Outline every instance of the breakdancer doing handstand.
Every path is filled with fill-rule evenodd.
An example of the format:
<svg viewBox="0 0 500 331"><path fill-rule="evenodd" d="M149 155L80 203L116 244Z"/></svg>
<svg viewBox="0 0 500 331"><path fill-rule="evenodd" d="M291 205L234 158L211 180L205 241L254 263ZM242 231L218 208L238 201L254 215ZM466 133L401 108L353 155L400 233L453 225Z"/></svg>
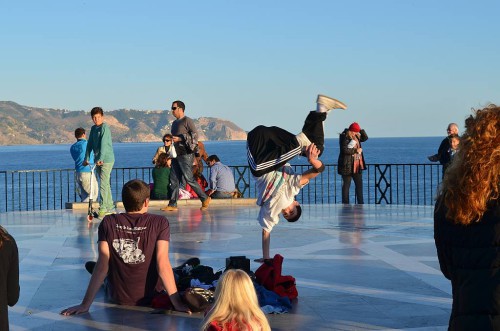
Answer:
<svg viewBox="0 0 500 331"><path fill-rule="evenodd" d="M331 109L347 109L346 105L338 100L319 94L317 100L317 110L309 112L301 132L296 135L278 127L257 126L247 134L247 159L252 173L256 181L257 195L257 205L261 206L257 219L262 229L262 245L263 257L255 260L257 263L270 259L270 232L279 221L280 212L287 221L294 222L301 217L301 208L295 197L303 186L307 185L309 181L319 175L324 169L324 165L318 158L324 150L324 137L323 122ZM305 155L312 167L301 174L295 174L288 161L300 154Z"/></svg>

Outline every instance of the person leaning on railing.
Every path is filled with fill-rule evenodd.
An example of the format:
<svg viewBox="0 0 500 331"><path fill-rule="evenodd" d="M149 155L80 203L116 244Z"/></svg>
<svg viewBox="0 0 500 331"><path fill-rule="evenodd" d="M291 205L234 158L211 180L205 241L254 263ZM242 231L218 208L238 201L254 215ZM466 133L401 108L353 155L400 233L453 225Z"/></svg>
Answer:
<svg viewBox="0 0 500 331"><path fill-rule="evenodd" d="M441 143L436 154L428 156L428 160L432 162L439 162L442 166L442 177L446 169L451 160L450 154L448 152L451 146L450 141L450 137L455 135L459 136L459 131L457 123L450 123L447 128L447 137L444 138Z"/></svg>

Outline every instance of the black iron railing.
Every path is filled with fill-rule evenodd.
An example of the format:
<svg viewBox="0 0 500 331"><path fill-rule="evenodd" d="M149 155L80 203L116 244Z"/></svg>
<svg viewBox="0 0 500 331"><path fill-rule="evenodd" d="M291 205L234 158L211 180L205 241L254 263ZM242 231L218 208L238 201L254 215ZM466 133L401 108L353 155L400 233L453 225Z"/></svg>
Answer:
<svg viewBox="0 0 500 331"><path fill-rule="evenodd" d="M432 164L370 164L363 174L363 189L365 203L374 204L433 205L438 187L441 181L441 166ZM34 210L49 210L64 209L66 202L79 201L75 190L74 169L51 169L44 170L0 171L0 195L3 199L0 205L0 212ZM325 171L303 188L297 198L301 203L310 204L332 204L341 202L341 176L337 174L337 165L326 165ZM121 189L124 183L131 179L138 178L148 183L152 181L152 168L114 168L111 175L111 183L113 196L116 201L121 201ZM234 172L236 185L245 198L256 198L255 183L248 166L231 166ZM294 169L298 174L305 171L310 167L306 165L294 165ZM355 203L353 183L352 182L350 202ZM208 167L205 174L208 179Z"/></svg>

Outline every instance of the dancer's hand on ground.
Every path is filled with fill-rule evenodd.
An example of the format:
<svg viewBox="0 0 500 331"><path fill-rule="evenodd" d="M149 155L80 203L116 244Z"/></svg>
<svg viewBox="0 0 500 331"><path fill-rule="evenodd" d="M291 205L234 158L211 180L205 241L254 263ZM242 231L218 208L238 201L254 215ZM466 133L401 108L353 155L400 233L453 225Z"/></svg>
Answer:
<svg viewBox="0 0 500 331"><path fill-rule="evenodd" d="M82 314L88 312L89 308L88 306L80 304L63 310L60 314L66 316Z"/></svg>

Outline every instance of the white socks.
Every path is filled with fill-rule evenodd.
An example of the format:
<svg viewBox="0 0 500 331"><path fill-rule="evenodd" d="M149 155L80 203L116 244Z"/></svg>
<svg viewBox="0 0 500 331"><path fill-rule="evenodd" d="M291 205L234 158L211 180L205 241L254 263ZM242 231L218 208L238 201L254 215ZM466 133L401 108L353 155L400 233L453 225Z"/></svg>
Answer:
<svg viewBox="0 0 500 331"><path fill-rule="evenodd" d="M311 144L311 142L303 132L300 132L300 133L296 135L297 140L303 151L305 150L305 148Z"/></svg>
<svg viewBox="0 0 500 331"><path fill-rule="evenodd" d="M317 107L316 112L325 113L323 112L327 112L330 110L326 107L328 106L322 105L324 104L317 103Z"/></svg>

